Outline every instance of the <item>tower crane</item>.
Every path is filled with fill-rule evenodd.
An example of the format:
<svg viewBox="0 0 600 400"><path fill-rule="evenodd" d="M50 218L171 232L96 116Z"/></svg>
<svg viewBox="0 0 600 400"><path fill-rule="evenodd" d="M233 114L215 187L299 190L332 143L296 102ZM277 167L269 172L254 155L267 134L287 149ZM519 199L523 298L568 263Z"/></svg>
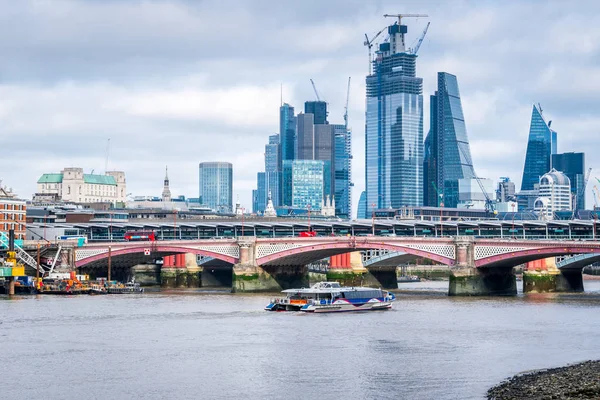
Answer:
<svg viewBox="0 0 600 400"><path fill-rule="evenodd" d="M465 160L468 160L474 177L478 184L485 198L485 209L487 213L495 213L495 207L494 202L486 191L481 180L476 173L473 166L472 159L466 155L462 147L459 145L458 147Z"/></svg>
<svg viewBox="0 0 600 400"><path fill-rule="evenodd" d="M368 37L366 33L365 34L365 40L363 44L368 47L369 57L369 67L368 71L370 76L372 72L372 64L371 66L372 58L372 52L373 42L388 28L386 27L382 29L370 39Z"/></svg>
<svg viewBox="0 0 600 400"><path fill-rule="evenodd" d="M321 100L317 90L314 82L312 78L310 78L310 81L311 83L317 99L320 103Z"/></svg>
<svg viewBox="0 0 600 400"><path fill-rule="evenodd" d="M413 50L410 53L416 55L424 39L430 25L430 22L428 22L422 34L419 39L417 44Z"/></svg>
<svg viewBox="0 0 600 400"><path fill-rule="evenodd" d="M345 112L343 117L344 119L345 125L345 129L347 132L348 128L348 115L349 97L350 89L351 77L349 77L348 80L347 91L347 95L345 107Z"/></svg>
<svg viewBox="0 0 600 400"><path fill-rule="evenodd" d="M388 18L386 17L398 18L398 25L401 25L401 19L404 18L411 18L428 17L428 15L422 14L384 14L384 17Z"/></svg>

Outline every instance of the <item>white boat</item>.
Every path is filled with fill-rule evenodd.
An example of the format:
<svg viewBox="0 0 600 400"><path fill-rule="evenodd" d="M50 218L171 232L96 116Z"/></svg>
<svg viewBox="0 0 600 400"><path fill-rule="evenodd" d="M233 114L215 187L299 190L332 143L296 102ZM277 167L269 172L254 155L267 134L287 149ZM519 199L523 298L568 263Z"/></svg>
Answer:
<svg viewBox="0 0 600 400"><path fill-rule="evenodd" d="M381 289L365 287L343 287L337 282L319 282L309 288L293 289L284 290L285 297L271 299L271 302L264 309L268 311L287 311L320 312L363 311L383 310L391 308L393 302L396 298L393 293Z"/></svg>

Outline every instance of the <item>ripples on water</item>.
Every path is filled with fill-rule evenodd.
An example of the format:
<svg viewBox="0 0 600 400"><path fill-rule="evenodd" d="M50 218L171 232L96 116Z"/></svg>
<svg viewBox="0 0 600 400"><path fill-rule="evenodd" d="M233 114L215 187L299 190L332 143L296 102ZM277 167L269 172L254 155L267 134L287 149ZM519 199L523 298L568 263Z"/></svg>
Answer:
<svg viewBox="0 0 600 400"><path fill-rule="evenodd" d="M20 297L15 300L0 299L0 336L3 391L0 398L13 399L167 399L313 399L481 399L489 387L518 372L600 358L599 334L600 330L600 282L586 282L586 294L519 295L513 298L450 298L446 296L447 282L403 283L393 310L373 313L309 315L298 313L268 313L261 310L268 301L269 295L234 295L223 292L160 292L129 296Z"/></svg>

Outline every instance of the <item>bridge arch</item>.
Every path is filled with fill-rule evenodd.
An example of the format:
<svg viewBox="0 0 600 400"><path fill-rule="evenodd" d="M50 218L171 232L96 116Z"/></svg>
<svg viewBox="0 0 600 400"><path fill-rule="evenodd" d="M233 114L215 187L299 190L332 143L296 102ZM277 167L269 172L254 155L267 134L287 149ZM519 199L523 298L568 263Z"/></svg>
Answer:
<svg viewBox="0 0 600 400"><path fill-rule="evenodd" d="M169 244L160 244L156 245L140 244L140 246L130 246L111 249L111 263L117 264L121 261L130 260L133 264L141 262L148 258L144 254L145 250L151 248L151 256L156 257L162 257L177 254L193 253L193 254L206 256L223 261L230 264L234 264L238 262L238 257L227 255L212 251L192 247L180 246ZM77 268L92 266L99 263L104 264L108 258L108 251L105 251L85 257L83 257L75 262Z"/></svg>
<svg viewBox="0 0 600 400"><path fill-rule="evenodd" d="M304 246L293 247L278 251L262 256L259 253L256 259L258 265L263 266L276 265L280 266L291 265L305 265L327 257L350 252L368 250L387 250L391 252L403 253L410 256L425 258L451 266L455 265L455 248L453 244L429 245L425 245L421 248L407 244L377 241L351 242L344 242L316 243L308 243ZM436 248L440 251L433 252Z"/></svg>
<svg viewBox="0 0 600 400"><path fill-rule="evenodd" d="M598 254L600 257L600 246L596 247L568 246L549 246L549 247L525 249L483 258L475 261L475 267L511 267L533 261L550 257L580 254Z"/></svg>

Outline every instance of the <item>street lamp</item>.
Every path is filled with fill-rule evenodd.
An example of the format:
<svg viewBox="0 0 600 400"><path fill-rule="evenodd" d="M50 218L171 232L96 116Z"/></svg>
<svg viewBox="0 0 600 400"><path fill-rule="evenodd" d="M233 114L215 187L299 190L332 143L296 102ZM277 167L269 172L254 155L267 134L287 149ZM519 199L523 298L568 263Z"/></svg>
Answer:
<svg viewBox="0 0 600 400"><path fill-rule="evenodd" d="M310 214L311 206L310 204L309 204L307 205L308 215L308 231L311 232Z"/></svg>
<svg viewBox="0 0 600 400"><path fill-rule="evenodd" d="M515 217L515 210L514 212L515 204L513 203L511 204L512 210L512 226L511 230L513 235L512 236L514 239L515 237L515 229L514 225Z"/></svg>
<svg viewBox="0 0 600 400"><path fill-rule="evenodd" d="M241 225L242 233L241 235L243 238L244 234L244 217L245 209L243 206L241 209L242 213L241 218L242 222Z"/></svg>
<svg viewBox="0 0 600 400"><path fill-rule="evenodd" d="M441 193L439 194L440 200L440 237L443 237L443 209L444 205L443 198L443 193Z"/></svg>
<svg viewBox="0 0 600 400"><path fill-rule="evenodd" d="M177 210L174 209L173 211L174 219L174 238L172 239L176 240L177 238L176 232L177 228L176 224L177 222Z"/></svg>

